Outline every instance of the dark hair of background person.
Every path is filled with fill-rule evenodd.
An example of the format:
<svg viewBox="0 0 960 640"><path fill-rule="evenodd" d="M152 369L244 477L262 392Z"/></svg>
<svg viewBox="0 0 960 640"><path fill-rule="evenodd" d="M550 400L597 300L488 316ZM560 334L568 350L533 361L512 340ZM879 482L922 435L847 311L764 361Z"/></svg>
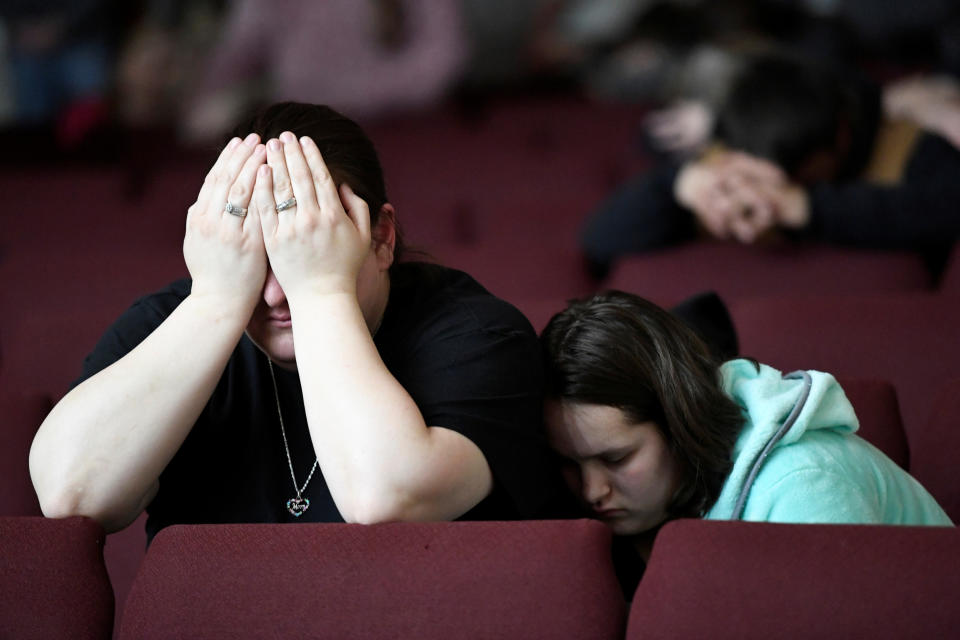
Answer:
<svg viewBox="0 0 960 640"><path fill-rule="evenodd" d="M376 226L382 206L389 203L382 169L376 150L371 140L357 123L327 106L292 102L280 102L261 108L235 126L226 138L244 137L250 133L258 133L263 141L277 137L285 131L290 131L298 137L308 136L315 142L336 184L348 184L355 193L367 203L371 218L371 226ZM400 263L404 253L404 245L399 221L396 221L396 240L393 267Z"/></svg>
<svg viewBox="0 0 960 640"><path fill-rule="evenodd" d="M667 509L668 518L701 517L713 506L732 467L732 450L745 421L740 407L720 389L719 363L696 334L668 312L638 296L611 290L585 300L572 302L568 308L553 317L540 336L546 376L546 397L567 402L618 407L633 423L652 421L658 426L682 473L681 485Z"/></svg>
<svg viewBox="0 0 960 640"><path fill-rule="evenodd" d="M836 178L849 177L859 173L869 157L880 116L879 88L852 73L826 67L824 63L780 53L767 53L751 57L734 79L728 95L717 116L715 137L728 147L770 160L794 176L815 153L826 152L835 155L838 162Z"/></svg>

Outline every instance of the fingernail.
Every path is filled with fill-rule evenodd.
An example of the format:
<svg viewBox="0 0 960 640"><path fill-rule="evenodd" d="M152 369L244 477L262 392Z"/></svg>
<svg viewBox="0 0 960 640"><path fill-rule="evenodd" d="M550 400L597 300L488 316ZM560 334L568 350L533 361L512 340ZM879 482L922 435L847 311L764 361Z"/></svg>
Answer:
<svg viewBox="0 0 960 640"><path fill-rule="evenodd" d="M280 135L280 139L285 142L289 143L296 142L295 136L289 131L285 131Z"/></svg>
<svg viewBox="0 0 960 640"><path fill-rule="evenodd" d="M300 143L303 145L309 144L312 145L314 144L311 138L307 136L304 136L300 138Z"/></svg>
<svg viewBox="0 0 960 640"><path fill-rule="evenodd" d="M265 145L263 144L258 144L255 149L255 154L261 154L265 152Z"/></svg>
<svg viewBox="0 0 960 640"><path fill-rule="evenodd" d="M258 139L258 135L255 133L251 133L244 139L244 143L248 145L248 146L252 146L256 143Z"/></svg>
<svg viewBox="0 0 960 640"><path fill-rule="evenodd" d="M241 143L241 139L239 137L235 137L230 140L228 144L228 148L232 149L236 147Z"/></svg>
<svg viewBox="0 0 960 640"><path fill-rule="evenodd" d="M268 141L268 148L272 151L280 151L281 147L280 141L275 138Z"/></svg>

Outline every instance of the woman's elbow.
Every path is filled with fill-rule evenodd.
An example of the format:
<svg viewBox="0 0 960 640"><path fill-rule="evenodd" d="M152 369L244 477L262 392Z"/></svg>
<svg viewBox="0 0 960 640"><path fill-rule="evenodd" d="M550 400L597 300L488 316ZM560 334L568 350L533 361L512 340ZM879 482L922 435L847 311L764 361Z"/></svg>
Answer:
<svg viewBox="0 0 960 640"><path fill-rule="evenodd" d="M338 501L338 507L346 523L373 524L389 522L441 521L454 520L468 511L482 499L483 495L478 496L455 494L449 491L431 491L423 492L387 489L363 495L352 495L342 506Z"/></svg>
<svg viewBox="0 0 960 640"><path fill-rule="evenodd" d="M408 501L397 495L392 495L388 492L384 492L377 495L354 495L345 500L343 505L337 505L345 522L355 524L375 524L410 520Z"/></svg>

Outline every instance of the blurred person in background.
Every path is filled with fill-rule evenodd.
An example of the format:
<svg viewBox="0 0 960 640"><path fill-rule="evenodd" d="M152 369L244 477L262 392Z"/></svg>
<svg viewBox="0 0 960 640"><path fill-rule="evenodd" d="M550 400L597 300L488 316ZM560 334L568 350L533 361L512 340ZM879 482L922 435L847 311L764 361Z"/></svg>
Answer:
<svg viewBox="0 0 960 640"><path fill-rule="evenodd" d="M145 0L139 4L137 15L133 17L117 62L117 114L121 123L129 129L166 128L173 124L187 93L196 83L202 64L197 64L208 56L221 29L223 17L228 5L227 0Z"/></svg>
<svg viewBox="0 0 960 640"><path fill-rule="evenodd" d="M201 140L227 127L246 107L281 100L325 103L363 120L438 104L458 79L467 54L459 3L446 0L331 0L320 4L306 0L237 0L229 10L223 30L184 114L185 133L189 139Z"/></svg>
<svg viewBox="0 0 960 640"><path fill-rule="evenodd" d="M123 25L111 0L80 0L36 3L26 0L8 0L0 4L0 18L5 23L8 61L13 97L12 124L23 127L55 127L58 143L67 147L76 145L91 131L110 119L109 96L113 86L114 55Z"/></svg>
<svg viewBox="0 0 960 640"><path fill-rule="evenodd" d="M657 167L620 188L587 221L580 242L596 274L603 275L617 256L665 247L704 236L750 243L784 238L821 241L859 247L914 250L922 254L936 271L960 232L960 181L960 151L955 134L960 114L955 85L950 82L898 84L884 94L871 82L820 63L783 54L764 54L749 58L737 74L715 122L713 140L690 159Z"/></svg>

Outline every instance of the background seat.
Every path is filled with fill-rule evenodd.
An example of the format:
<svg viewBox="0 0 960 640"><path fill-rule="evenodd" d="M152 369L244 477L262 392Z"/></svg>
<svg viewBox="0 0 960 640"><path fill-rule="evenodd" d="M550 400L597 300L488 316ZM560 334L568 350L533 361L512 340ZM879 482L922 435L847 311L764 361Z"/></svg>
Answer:
<svg viewBox="0 0 960 640"><path fill-rule="evenodd" d="M857 434L878 448L902 468L908 470L910 466L909 449L901 418L897 397L893 385L885 381L842 378L838 380L854 409L861 425Z"/></svg>
<svg viewBox="0 0 960 640"><path fill-rule="evenodd" d="M176 526L163 529L154 540L141 567L122 618L120 638L217 637L446 638L622 638L626 608L610 562L610 530L594 520L569 521L396 523L369 526L344 524Z"/></svg>
<svg viewBox="0 0 960 640"><path fill-rule="evenodd" d="M877 378L889 381L895 386L910 450L926 426L936 389L943 381L960 376L960 341L957 337L960 324L960 298L933 294L911 293L890 293L867 295L798 295L734 300L729 307L740 337L741 352L783 370L812 369L831 372L839 378ZM911 460L910 472L920 473L917 463Z"/></svg>
<svg viewBox="0 0 960 640"><path fill-rule="evenodd" d="M885 639L954 637L960 627L960 611L955 602L960 589L960 533L955 528L846 525L793 525L762 523L679 520L666 524L657 536L646 572L631 605L626 640L669 638L857 638Z"/></svg>
<svg viewBox="0 0 960 640"><path fill-rule="evenodd" d="M929 275L920 257L907 253L858 250L820 245L745 246L734 243L701 241L649 254L624 258L617 263L604 283L604 287L636 293L661 305L670 305L690 295L712 289L728 302L745 297L808 294L843 294L877 292L928 290L931 285Z"/></svg>
<svg viewBox="0 0 960 640"><path fill-rule="evenodd" d="M933 495L955 523L960 523L960 483L957 472L957 462L960 458L960 376L943 382L933 397L930 407L930 414L924 429L916 431L911 441L911 472Z"/></svg>

